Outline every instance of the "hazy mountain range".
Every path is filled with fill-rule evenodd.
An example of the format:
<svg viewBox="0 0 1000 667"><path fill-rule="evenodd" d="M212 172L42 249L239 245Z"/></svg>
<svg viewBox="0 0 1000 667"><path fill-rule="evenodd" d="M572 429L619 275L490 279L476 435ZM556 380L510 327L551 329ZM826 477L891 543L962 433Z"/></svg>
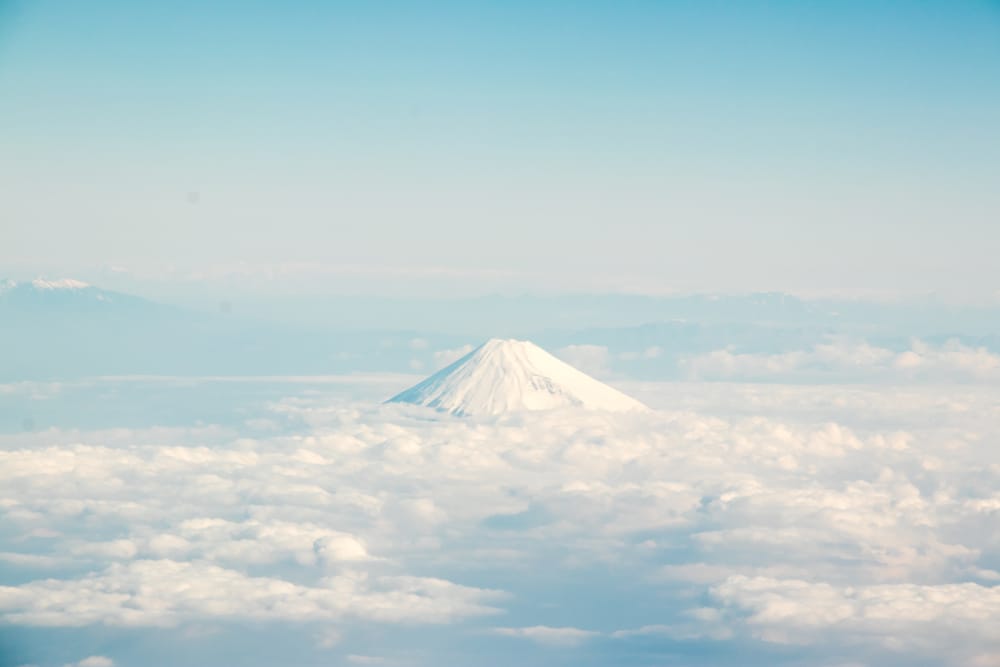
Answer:
<svg viewBox="0 0 1000 667"><path fill-rule="evenodd" d="M861 301L806 300L785 294L713 295L654 297L628 295L496 296L457 300L324 297L219 304L213 311L161 303L68 279L0 282L0 344L7 353L0 357L0 380L52 379L96 375L156 374L165 375L329 374L379 371L425 373L442 367L491 337L530 338L597 375L655 379L679 377L683 358L720 350L749 354L773 354L812 347L833 340L857 340L891 350L905 350L915 337L934 345L953 340L991 350L1000 349L1000 308L947 306L930 302L872 303Z"/></svg>

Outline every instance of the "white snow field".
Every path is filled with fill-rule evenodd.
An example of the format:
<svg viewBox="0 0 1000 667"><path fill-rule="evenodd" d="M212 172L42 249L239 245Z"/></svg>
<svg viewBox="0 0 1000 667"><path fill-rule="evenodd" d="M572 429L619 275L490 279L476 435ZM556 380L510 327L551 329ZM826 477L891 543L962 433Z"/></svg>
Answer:
<svg viewBox="0 0 1000 667"><path fill-rule="evenodd" d="M465 356L414 386L391 398L387 402L409 403L433 408L459 416L497 415L512 411L543 410L572 407L618 412L648 409L642 403L589 376L530 342L511 339L491 339Z"/></svg>

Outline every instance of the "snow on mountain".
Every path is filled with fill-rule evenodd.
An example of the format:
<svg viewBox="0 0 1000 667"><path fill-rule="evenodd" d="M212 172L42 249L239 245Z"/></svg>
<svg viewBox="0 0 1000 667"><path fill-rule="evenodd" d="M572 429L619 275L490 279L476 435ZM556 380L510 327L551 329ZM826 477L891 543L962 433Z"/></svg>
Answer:
<svg viewBox="0 0 1000 667"><path fill-rule="evenodd" d="M30 281L19 281L8 279L0 281L0 294L13 291L28 292L73 291L85 290L93 287L88 283L74 279L64 279L52 280L41 278L37 278Z"/></svg>
<svg viewBox="0 0 1000 667"><path fill-rule="evenodd" d="M31 281L31 285L37 289L50 290L63 289L67 289L71 290L87 288L91 286L85 282L73 279L48 280L39 278Z"/></svg>
<svg viewBox="0 0 1000 667"><path fill-rule="evenodd" d="M491 339L465 356L414 386L391 398L386 402L409 403L430 407L457 415L495 415L511 411L542 410L576 406L616 412L647 409L642 403L591 377L555 357L529 341Z"/></svg>
<svg viewBox="0 0 1000 667"><path fill-rule="evenodd" d="M26 307L56 307L79 306L129 300L138 301L138 297L131 297L101 289L82 281L74 279L51 279L37 278L29 281L4 280L0 282L0 305Z"/></svg>
<svg viewBox="0 0 1000 667"><path fill-rule="evenodd" d="M52 317L133 317L168 316L173 308L133 295L104 289L82 281L70 278L60 279L37 278L32 280L0 280L0 313L7 323L26 325L40 317L45 319L44 327L55 326ZM80 324L79 319L65 322L66 326L74 327Z"/></svg>

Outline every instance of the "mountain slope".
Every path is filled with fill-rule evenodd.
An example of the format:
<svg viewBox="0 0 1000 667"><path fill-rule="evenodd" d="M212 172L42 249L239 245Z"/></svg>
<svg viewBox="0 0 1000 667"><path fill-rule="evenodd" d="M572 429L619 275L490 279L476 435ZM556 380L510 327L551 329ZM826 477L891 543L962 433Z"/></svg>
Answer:
<svg viewBox="0 0 1000 667"><path fill-rule="evenodd" d="M22 315L43 313L48 314L91 314L126 313L161 311L168 308L138 297L102 289L78 280L70 279L51 280L37 279L28 281L0 280L0 313L10 317Z"/></svg>
<svg viewBox="0 0 1000 667"><path fill-rule="evenodd" d="M645 409L640 402L592 378L528 341L492 339L472 352L418 384L391 398L386 402L409 403L435 408L455 415L493 415L522 410L543 410L575 406L608 411L624 411Z"/></svg>

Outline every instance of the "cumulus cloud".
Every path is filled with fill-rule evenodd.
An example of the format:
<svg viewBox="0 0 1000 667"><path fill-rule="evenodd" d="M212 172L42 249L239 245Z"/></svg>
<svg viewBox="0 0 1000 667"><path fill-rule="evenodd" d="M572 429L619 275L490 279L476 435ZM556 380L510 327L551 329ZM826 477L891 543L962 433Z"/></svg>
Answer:
<svg viewBox="0 0 1000 667"><path fill-rule="evenodd" d="M1000 618L1000 588L984 586L971 582L930 585L913 583L866 585L841 585L796 579L780 579L734 575L712 589L712 594L726 605L744 614L743 627L756 637L770 642L788 644L810 644L834 642L876 643L895 651L938 651L943 643L961 643L971 647L997 646L995 622Z"/></svg>
<svg viewBox="0 0 1000 667"><path fill-rule="evenodd" d="M509 645L571 651L637 642L651 652L678 642L779 642L799 664L826 664L833 644L845 646L837 660L906 665L916 656L947 664L974 664L1000 652L994 629L1000 621L995 590L1000 560L1000 458L992 438L1000 411L1000 393L990 386L910 389L898 392L862 388L671 384L658 387L660 411L623 415L568 410L460 420L340 399L333 393L305 393L272 404L259 415L294 427L265 431L213 427L125 429L0 434L0 551L11 576L0 587L0 618L13 626L139 628L183 628L213 623L281 623L304 628L304 643L339 660L369 654L355 643L357 628L388 624L434 628L496 642L500 636L527 640ZM630 609L628 625L612 609L624 605Z"/></svg>
<svg viewBox="0 0 1000 667"><path fill-rule="evenodd" d="M654 345L637 352L631 351L623 352L618 355L620 359L628 361L657 359L664 355L664 350L660 346Z"/></svg>
<svg viewBox="0 0 1000 667"><path fill-rule="evenodd" d="M456 348L447 349L434 352L433 357L434 363L436 368L442 368L467 355L475 348L470 344L466 344Z"/></svg>
<svg viewBox="0 0 1000 667"><path fill-rule="evenodd" d="M329 649L338 645L342 639L342 633L335 628L326 628L316 636L316 643L320 648Z"/></svg>
<svg viewBox="0 0 1000 667"><path fill-rule="evenodd" d="M114 667L114 661L108 657L102 656L91 656L70 665L65 666L68 667Z"/></svg>
<svg viewBox="0 0 1000 667"><path fill-rule="evenodd" d="M0 610L10 623L45 626L80 626L94 624L117 626L173 626L185 621L209 618L293 621L338 619L348 615L388 622L440 623L465 616L495 613L496 609L484 604L498 593L465 587L441 579L401 576L370 578L362 571L321 578L315 585L308 586L272 577L249 576L240 572L205 563L158 560L140 560L115 565L76 580L39 580L17 587L0 587Z"/></svg>
<svg viewBox="0 0 1000 667"><path fill-rule="evenodd" d="M706 638L719 641L732 638L734 633L731 628L727 626L725 615L720 609L706 607L696 607L685 611L677 623L648 625L630 629L618 630L609 634L616 639L627 640L646 637L663 637L675 640L693 640Z"/></svg>
<svg viewBox="0 0 1000 667"><path fill-rule="evenodd" d="M346 656L348 662L361 665L382 665L391 664L392 661L382 656L374 656L358 654L350 654Z"/></svg>
<svg viewBox="0 0 1000 667"><path fill-rule="evenodd" d="M527 627L510 628L508 627L494 628L493 633L500 635L526 639L543 644L556 645L577 645L590 638L600 634L595 632L572 627L531 626Z"/></svg>
<svg viewBox="0 0 1000 667"><path fill-rule="evenodd" d="M936 346L917 340L913 341L909 349L899 352L862 341L836 339L804 350L794 350L771 354L742 353L727 348L680 360L680 366L690 377L701 379L752 379L762 380L807 378L812 379L875 379L957 381L986 381L1000 379L1000 356L982 347L970 347L955 339Z"/></svg>
<svg viewBox="0 0 1000 667"><path fill-rule="evenodd" d="M946 376L965 376L981 380L988 380L1000 377L1000 356L982 347L975 348L961 344L958 340L951 340L938 348L919 341L913 342L911 349L896 356L893 361L894 367L905 372L938 374Z"/></svg>
<svg viewBox="0 0 1000 667"><path fill-rule="evenodd" d="M583 344L565 346L555 351L555 355L564 361L584 372L595 377L607 376L610 370L610 354L608 348L600 345Z"/></svg>

